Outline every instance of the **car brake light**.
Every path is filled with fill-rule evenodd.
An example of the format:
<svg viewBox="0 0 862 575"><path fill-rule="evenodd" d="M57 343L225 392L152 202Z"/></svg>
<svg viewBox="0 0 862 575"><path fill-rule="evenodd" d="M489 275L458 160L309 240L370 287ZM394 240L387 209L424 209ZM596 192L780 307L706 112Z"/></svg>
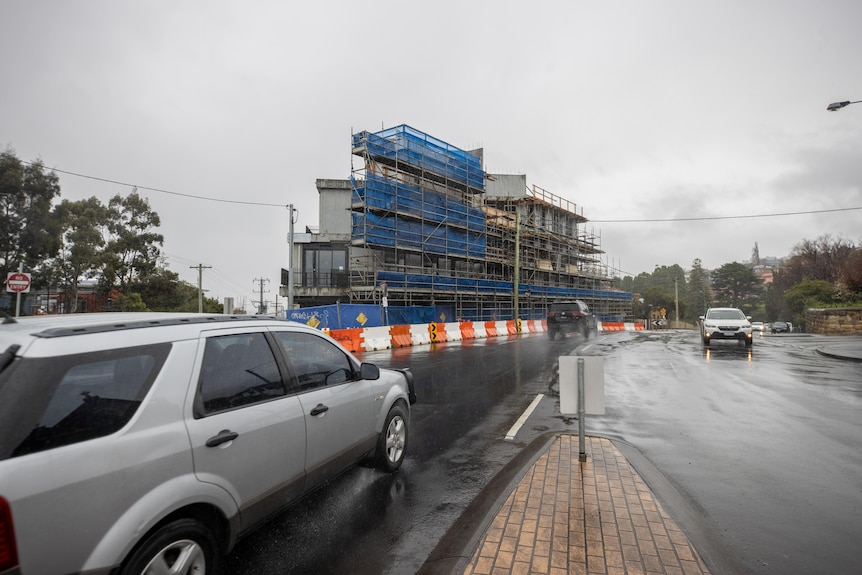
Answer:
<svg viewBox="0 0 862 575"><path fill-rule="evenodd" d="M18 560L13 528L10 505L4 498L0 497L0 572L10 569L18 565Z"/></svg>

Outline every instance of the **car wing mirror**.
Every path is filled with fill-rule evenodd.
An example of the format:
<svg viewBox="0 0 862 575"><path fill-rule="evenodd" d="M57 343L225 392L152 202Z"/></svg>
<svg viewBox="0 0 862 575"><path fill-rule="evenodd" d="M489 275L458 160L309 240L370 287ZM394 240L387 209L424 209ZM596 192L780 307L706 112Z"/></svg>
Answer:
<svg viewBox="0 0 862 575"><path fill-rule="evenodd" d="M362 363L360 367L360 378L367 380L375 380L380 378L380 372L378 366L374 364L368 363Z"/></svg>

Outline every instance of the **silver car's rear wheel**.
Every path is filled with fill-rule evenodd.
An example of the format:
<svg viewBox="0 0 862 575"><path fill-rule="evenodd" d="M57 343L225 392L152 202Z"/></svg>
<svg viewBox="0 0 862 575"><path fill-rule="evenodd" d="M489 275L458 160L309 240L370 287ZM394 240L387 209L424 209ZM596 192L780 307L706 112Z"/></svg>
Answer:
<svg viewBox="0 0 862 575"><path fill-rule="evenodd" d="M191 519L181 519L167 525L153 534L138 547L129 559L122 571L123 575L204 575L208 572L216 574L218 567L219 553L211 533L200 523Z"/></svg>
<svg viewBox="0 0 862 575"><path fill-rule="evenodd" d="M148 575L206 573L206 560L202 548L193 540L185 539L171 543L159 551L143 569L143 573Z"/></svg>
<svg viewBox="0 0 862 575"><path fill-rule="evenodd" d="M394 472L401 466L406 452L408 437L408 415L403 405L395 405L390 410L379 438L376 454L376 462L378 467L387 472Z"/></svg>

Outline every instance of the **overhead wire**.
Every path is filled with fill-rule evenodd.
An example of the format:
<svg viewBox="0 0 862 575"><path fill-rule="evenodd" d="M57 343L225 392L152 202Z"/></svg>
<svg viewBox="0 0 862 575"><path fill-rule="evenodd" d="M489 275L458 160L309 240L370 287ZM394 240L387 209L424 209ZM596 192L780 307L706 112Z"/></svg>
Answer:
<svg viewBox="0 0 862 575"><path fill-rule="evenodd" d="M257 202L238 200L232 200L184 193L123 182L116 180L83 174L57 168L45 168L52 171L87 179L109 183L139 190L143 190L194 199L231 204L248 205L270 207L288 207L288 204L278 204L263 202ZM20 160L21 162L32 166L37 164L24 160Z"/></svg>
<svg viewBox="0 0 862 575"><path fill-rule="evenodd" d="M693 217L665 218L604 219L588 219L592 223L652 223L698 221L727 220L795 216L862 210L862 206L858 207L852 207L829 209L742 215L711 216ZM289 207L289 204L279 204L238 200L231 200L178 192L123 182L106 178L88 175L56 168L45 168L61 173L74 176L136 189L206 201L234 204L273 207ZM35 165L35 163L23 160L19 160L29 165Z"/></svg>

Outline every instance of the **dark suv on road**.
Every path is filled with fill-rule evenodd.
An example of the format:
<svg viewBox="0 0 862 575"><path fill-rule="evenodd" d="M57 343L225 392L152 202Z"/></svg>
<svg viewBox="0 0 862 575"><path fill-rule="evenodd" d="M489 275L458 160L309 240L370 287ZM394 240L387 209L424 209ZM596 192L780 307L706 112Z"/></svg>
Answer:
<svg viewBox="0 0 862 575"><path fill-rule="evenodd" d="M577 333L587 338L597 330L597 322L595 317L589 310L588 306L581 300L552 303L547 314L547 331L549 339L554 340L559 335L563 337L568 334Z"/></svg>

